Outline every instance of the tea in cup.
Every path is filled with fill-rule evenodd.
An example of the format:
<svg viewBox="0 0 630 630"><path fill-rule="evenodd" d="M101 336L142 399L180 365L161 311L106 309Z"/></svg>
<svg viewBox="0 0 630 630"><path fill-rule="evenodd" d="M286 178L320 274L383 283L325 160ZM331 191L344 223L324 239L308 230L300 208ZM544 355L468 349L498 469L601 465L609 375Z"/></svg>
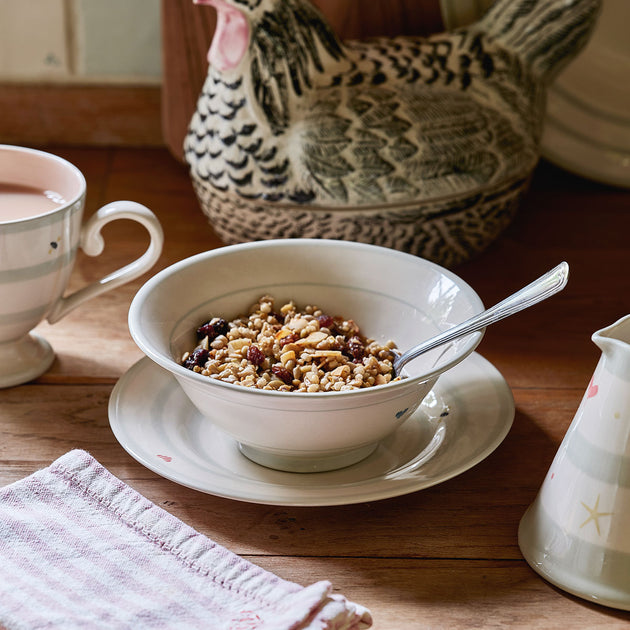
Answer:
<svg viewBox="0 0 630 630"><path fill-rule="evenodd" d="M157 218L146 206L130 201L116 201L101 208L82 226L82 219L85 202L86 183L81 171L68 161L47 152L10 145L0 145L0 387L8 387L32 380L47 370L54 360L54 353L49 343L40 336L31 332L43 320L54 323L85 301L130 281L144 273L154 265L163 249L163 231ZM132 219L143 225L150 234L150 243L142 257L69 295L64 295L73 267L78 247L92 257L102 253L104 246L101 230L104 225L116 219Z"/></svg>

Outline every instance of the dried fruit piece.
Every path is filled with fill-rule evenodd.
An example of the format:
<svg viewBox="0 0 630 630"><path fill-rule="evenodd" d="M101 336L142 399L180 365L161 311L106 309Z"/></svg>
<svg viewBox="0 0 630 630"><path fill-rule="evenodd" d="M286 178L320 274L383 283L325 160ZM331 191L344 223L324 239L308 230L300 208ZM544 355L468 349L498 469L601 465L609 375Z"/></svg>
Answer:
<svg viewBox="0 0 630 630"><path fill-rule="evenodd" d="M220 335L224 335L228 332L229 328L227 321L221 318L216 317L201 325L196 331L198 339L208 336L210 342L211 341Z"/></svg>
<svg viewBox="0 0 630 630"><path fill-rule="evenodd" d="M348 341L346 345L346 352L357 362L361 361L364 357L365 349L363 344L361 340L358 336L352 336Z"/></svg>
<svg viewBox="0 0 630 630"><path fill-rule="evenodd" d="M264 361L265 357L264 353L255 345L251 345L248 349L247 354L247 360L253 364L257 366L261 365Z"/></svg>
<svg viewBox="0 0 630 630"><path fill-rule="evenodd" d="M209 353L207 349L198 347L192 352L184 362L183 366L191 370L196 366L203 367L208 359Z"/></svg>
<svg viewBox="0 0 630 630"><path fill-rule="evenodd" d="M272 371L274 375L288 385L292 383L293 379L293 375L283 365L279 364L274 364L272 367Z"/></svg>
<svg viewBox="0 0 630 630"><path fill-rule="evenodd" d="M283 348L287 345L291 343L295 343L300 338L298 334L296 333L290 333L280 338L279 343L281 348Z"/></svg>
<svg viewBox="0 0 630 630"><path fill-rule="evenodd" d="M317 319L321 328L328 328L330 331L334 325L334 318L329 315L323 314L319 316L318 315Z"/></svg>

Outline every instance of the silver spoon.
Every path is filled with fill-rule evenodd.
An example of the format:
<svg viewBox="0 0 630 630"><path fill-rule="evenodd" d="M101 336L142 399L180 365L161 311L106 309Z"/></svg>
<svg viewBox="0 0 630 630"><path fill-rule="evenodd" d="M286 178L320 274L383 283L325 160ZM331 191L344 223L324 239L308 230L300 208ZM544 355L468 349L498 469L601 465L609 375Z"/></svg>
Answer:
<svg viewBox="0 0 630 630"><path fill-rule="evenodd" d="M536 280L494 306L443 332L411 348L394 360L393 366L395 375L400 375L402 369L405 364L422 354L465 335L482 329L492 324L529 307L553 295L563 289L568 281L569 267L567 262L563 262Z"/></svg>

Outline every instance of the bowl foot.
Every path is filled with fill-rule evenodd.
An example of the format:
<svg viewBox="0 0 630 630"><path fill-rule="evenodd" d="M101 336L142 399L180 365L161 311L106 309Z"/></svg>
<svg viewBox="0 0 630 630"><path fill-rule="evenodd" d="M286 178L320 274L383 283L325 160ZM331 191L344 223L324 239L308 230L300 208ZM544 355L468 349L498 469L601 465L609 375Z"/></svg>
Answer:
<svg viewBox="0 0 630 630"><path fill-rule="evenodd" d="M47 341L41 337L31 333L16 341L0 343L0 388L11 387L31 381L45 372L51 365L55 357L53 349Z"/></svg>
<svg viewBox="0 0 630 630"><path fill-rule="evenodd" d="M331 454L287 455L259 449L239 442L239 449L243 455L254 462L266 467L287 472L303 473L320 472L335 470L352 465L368 457L377 447L376 443L349 450L336 451Z"/></svg>

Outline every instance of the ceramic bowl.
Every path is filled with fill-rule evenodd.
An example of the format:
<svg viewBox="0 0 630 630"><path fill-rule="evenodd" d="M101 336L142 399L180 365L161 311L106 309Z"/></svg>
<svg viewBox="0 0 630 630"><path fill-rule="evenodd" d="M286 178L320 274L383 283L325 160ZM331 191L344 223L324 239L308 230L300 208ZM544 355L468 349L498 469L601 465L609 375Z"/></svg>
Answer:
<svg viewBox="0 0 630 630"><path fill-rule="evenodd" d="M237 441L242 452L255 462L276 469L302 472L331 470L352 464L368 456L382 440L410 417L442 373L459 363L474 350L483 336L480 331L424 355L407 365L405 379L384 385L345 392L305 393L257 390L212 379L183 368L177 360L196 343L195 328L215 315L229 320L243 313L265 293L274 297L278 305L291 298L299 307L314 303L329 313L354 319L365 335L383 342L393 339L401 351L483 310L482 302L474 290L455 274L427 260L387 248L336 240L291 239L262 241L222 247L180 261L158 273L139 290L130 307L129 325L132 338L148 357L171 373L199 411Z"/></svg>
<svg viewBox="0 0 630 630"><path fill-rule="evenodd" d="M532 163L522 171L496 183L465 190L453 195L415 199L406 202L350 207L281 204L248 199L217 190L191 172L191 180L200 206L215 231L224 243L233 244L255 240L289 238L323 238L347 240L388 247L423 257L448 268L458 265L481 253L504 232L513 220L518 210L522 197L526 193L534 166Z"/></svg>

